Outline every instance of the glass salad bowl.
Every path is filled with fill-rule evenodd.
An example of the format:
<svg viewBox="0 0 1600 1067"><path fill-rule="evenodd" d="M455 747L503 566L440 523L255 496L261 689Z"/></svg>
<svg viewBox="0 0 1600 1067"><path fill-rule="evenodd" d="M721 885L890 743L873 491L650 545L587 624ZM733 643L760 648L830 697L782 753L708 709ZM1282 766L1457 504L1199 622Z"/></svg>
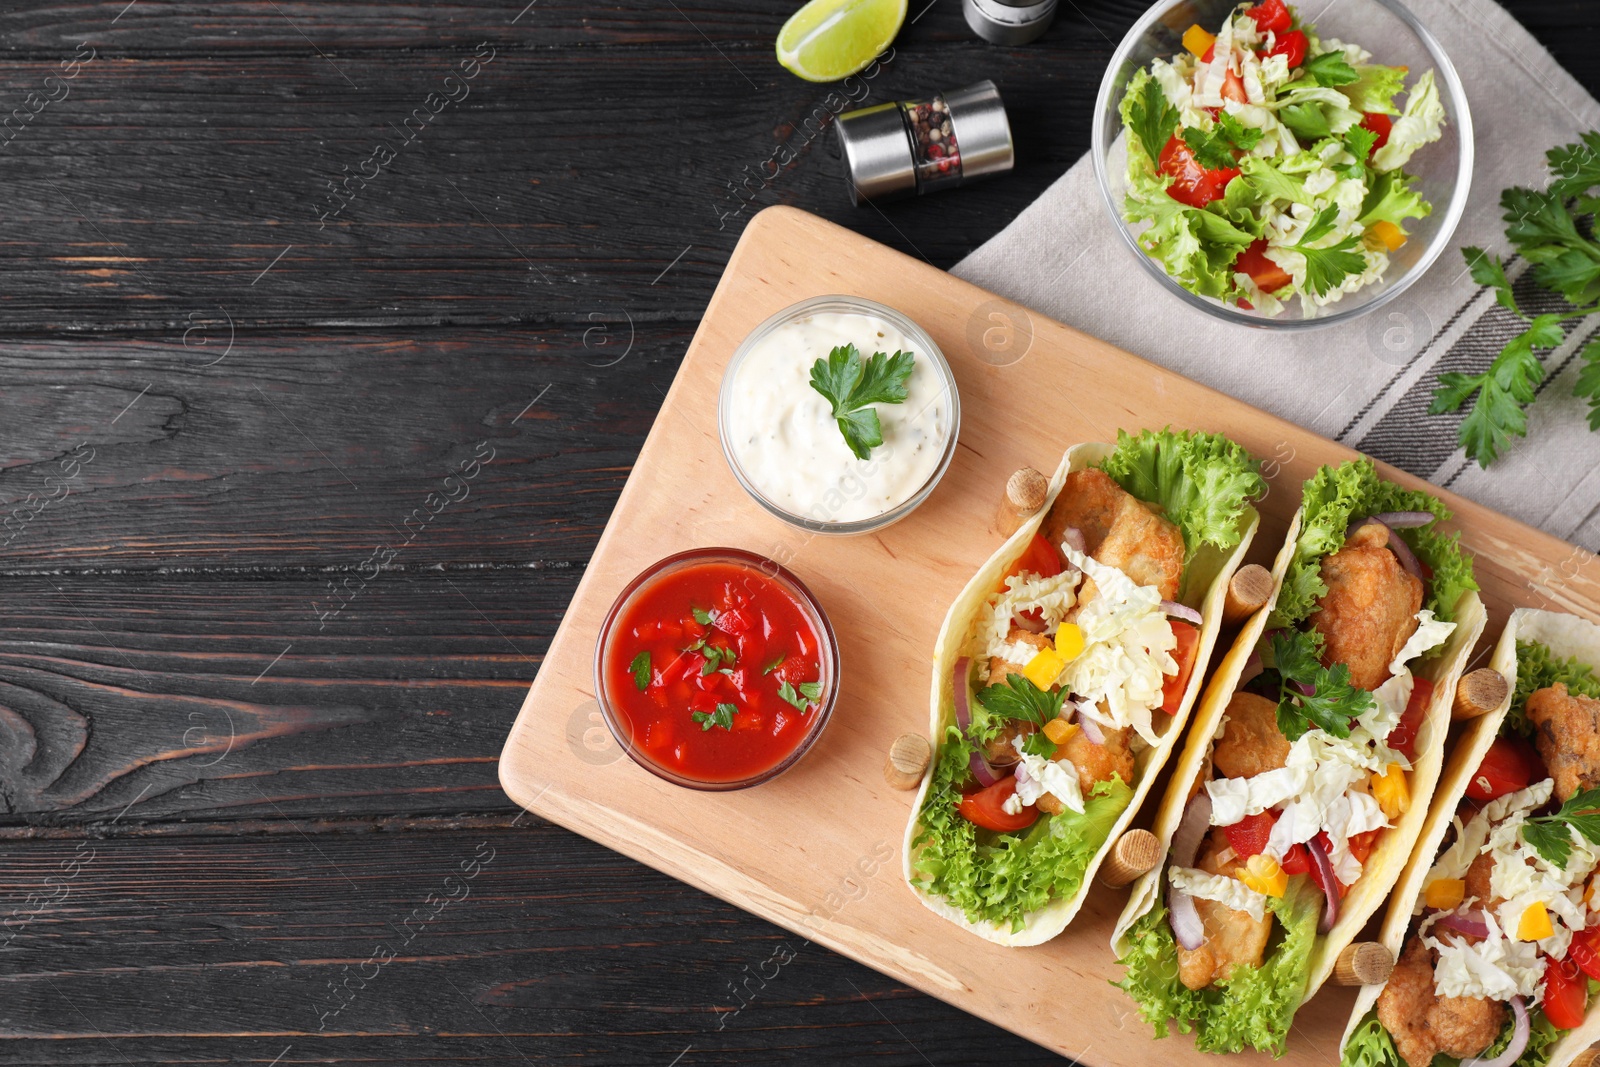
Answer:
<svg viewBox="0 0 1600 1067"><path fill-rule="evenodd" d="M1271 316L1192 293L1167 274L1162 264L1139 247L1138 236L1150 223L1123 221L1123 202L1129 186L1120 105L1130 79L1157 58L1169 59L1184 51L1183 34L1193 24L1213 33L1239 5L1227 0L1165 0L1150 8L1131 28L1115 52L1100 86L1092 132L1092 163L1103 202L1131 253L1175 297L1217 319L1263 329L1302 330L1344 322L1373 311L1399 296L1445 252L1466 205L1474 159L1472 126L1465 94L1456 71L1434 36L1397 0L1346 0L1326 6L1290 3L1298 16L1313 24L1321 39L1359 45L1373 54L1372 63L1409 66L1405 86L1408 91L1423 72L1433 69L1445 118L1441 140L1420 147L1403 169L1416 178L1414 188L1433 208L1427 218L1407 220L1408 240L1391 255L1384 276L1307 315L1297 294L1284 301L1280 312Z"/></svg>

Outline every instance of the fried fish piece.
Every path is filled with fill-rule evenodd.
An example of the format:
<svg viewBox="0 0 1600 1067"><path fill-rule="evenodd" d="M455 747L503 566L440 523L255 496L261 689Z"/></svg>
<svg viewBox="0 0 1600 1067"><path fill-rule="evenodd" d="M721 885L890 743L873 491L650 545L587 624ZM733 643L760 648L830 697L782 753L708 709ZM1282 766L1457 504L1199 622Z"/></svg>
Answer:
<svg viewBox="0 0 1600 1067"><path fill-rule="evenodd" d="M1058 749L1057 758L1064 758L1071 762L1078 774L1080 790L1086 797L1095 784L1109 780L1116 775L1126 783L1132 784L1134 777L1134 760L1130 747L1133 731L1129 728L1116 729L1100 726L1104 741L1101 745L1088 739L1083 730L1079 729Z"/></svg>
<svg viewBox="0 0 1600 1067"><path fill-rule="evenodd" d="M1416 615L1422 604L1423 582L1406 572L1387 545L1387 531L1382 525L1370 522L1353 533L1342 548L1323 559L1320 575L1327 589L1309 622L1324 637L1323 666L1345 663L1349 668L1353 685L1373 691L1390 677L1389 664L1417 628Z"/></svg>
<svg viewBox="0 0 1600 1067"><path fill-rule="evenodd" d="M1184 541L1178 527L1152 507L1126 491L1099 468L1086 468L1069 474L1043 525L1044 535L1051 544L1060 545L1068 527L1081 531L1085 544L1084 551L1096 561L1122 571L1139 584L1159 588L1163 599L1175 599L1179 591L1185 554ZM1080 593L1080 601L1090 597Z"/></svg>
<svg viewBox="0 0 1600 1067"><path fill-rule="evenodd" d="M1277 703L1261 696L1238 689L1228 703L1224 731L1213 747L1212 758L1217 776L1227 778L1247 778L1285 766L1291 744L1277 726Z"/></svg>
<svg viewBox="0 0 1600 1067"><path fill-rule="evenodd" d="M1496 1039L1505 1022L1506 1004L1487 998L1441 997L1434 992L1433 953L1413 935L1377 1001L1377 1017L1393 1038L1396 1049L1409 1067L1427 1067L1438 1052L1459 1058L1479 1055Z"/></svg>
<svg viewBox="0 0 1600 1067"><path fill-rule="evenodd" d="M1178 946L1179 978L1188 989L1197 990L1232 976L1236 968L1243 966L1260 966L1272 927L1273 916L1269 910L1257 921L1247 912L1234 910L1219 902L1196 898L1194 902L1205 932L1205 939L1197 949L1191 950ZM1197 862L1198 868L1213 874L1231 875L1238 864L1222 828L1214 827L1207 835ZM1226 854L1232 858L1225 863L1222 858Z"/></svg>
<svg viewBox="0 0 1600 1067"><path fill-rule="evenodd" d="M1565 803L1576 792L1600 786L1600 700L1570 693L1563 682L1541 689L1529 696L1526 705L1527 719L1536 726L1536 746L1554 781L1556 798Z"/></svg>

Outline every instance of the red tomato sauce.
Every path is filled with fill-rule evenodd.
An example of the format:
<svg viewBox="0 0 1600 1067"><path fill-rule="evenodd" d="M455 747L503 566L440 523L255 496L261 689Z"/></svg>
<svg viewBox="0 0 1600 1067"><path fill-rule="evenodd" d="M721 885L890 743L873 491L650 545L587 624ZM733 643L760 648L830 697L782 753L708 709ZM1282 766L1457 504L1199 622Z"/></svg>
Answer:
<svg viewBox="0 0 1600 1067"><path fill-rule="evenodd" d="M822 677L820 634L801 605L781 583L754 568L710 560L671 571L642 588L615 623L603 683L632 745L652 762L683 777L706 782L732 782L749 778L777 766L799 746L824 704L829 679Z"/></svg>

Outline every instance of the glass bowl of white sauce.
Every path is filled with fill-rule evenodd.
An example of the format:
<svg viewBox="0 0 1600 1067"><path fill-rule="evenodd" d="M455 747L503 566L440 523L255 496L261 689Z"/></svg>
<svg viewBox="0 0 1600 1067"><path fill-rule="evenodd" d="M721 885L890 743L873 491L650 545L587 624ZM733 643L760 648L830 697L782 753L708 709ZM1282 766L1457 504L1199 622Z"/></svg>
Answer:
<svg viewBox="0 0 1600 1067"><path fill-rule="evenodd" d="M960 398L948 361L926 332L897 310L861 297L833 295L808 299L776 313L751 332L734 353L723 376L719 398L719 431L723 452L734 475L757 503L784 522L820 534L858 534L882 529L914 511L934 489L953 459L960 423ZM905 350L914 357L904 402L875 404L883 440L864 460L855 456L833 416L830 400L810 384L813 364L847 343L855 345L861 359Z"/></svg>

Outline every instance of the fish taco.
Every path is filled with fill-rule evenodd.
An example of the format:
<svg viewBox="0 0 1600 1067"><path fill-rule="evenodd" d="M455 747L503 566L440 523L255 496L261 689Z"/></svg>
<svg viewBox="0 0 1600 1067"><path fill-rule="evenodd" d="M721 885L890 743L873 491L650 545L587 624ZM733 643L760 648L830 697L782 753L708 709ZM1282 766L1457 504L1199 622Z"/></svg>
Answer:
<svg viewBox="0 0 1600 1067"><path fill-rule="evenodd" d="M1490 663L1511 684L1503 704L1468 723L1453 751L1418 846L1396 889L1380 937L1399 959L1386 983L1363 987L1342 1043L1341 1062L1348 1067L1425 1067L1460 1063L1488 1067L1564 1067L1600 1037L1600 1013L1592 1009L1600 983L1600 893L1596 886L1600 847L1600 627L1575 616L1531 609L1513 611Z"/></svg>
<svg viewBox="0 0 1600 1067"><path fill-rule="evenodd" d="M1365 459L1320 469L1304 486L1302 502L1273 570L1278 584L1272 603L1249 620L1210 683L1153 828L1166 859L1137 881L1112 938L1125 973L1119 985L1137 1002L1143 1018L1165 1037L1171 1019L1204 1051L1231 1052L1249 1047L1281 1054L1296 1010L1329 978L1337 958L1387 896L1417 839L1440 771L1455 684L1485 621L1470 560L1439 526L1450 514L1435 497L1388 482Z"/></svg>
<svg viewBox="0 0 1600 1067"><path fill-rule="evenodd" d="M1084 444L1070 448L1050 482L1044 504L972 578L948 612L935 647L931 709L934 758L921 784L906 834L903 875L926 907L992 942L1015 946L1039 944L1060 932L1079 910L1098 865L1129 822L1182 731L1219 630L1225 589L1260 521L1250 501L1265 490L1256 460L1231 440L1210 433L1148 432L1119 435L1118 445Z"/></svg>

